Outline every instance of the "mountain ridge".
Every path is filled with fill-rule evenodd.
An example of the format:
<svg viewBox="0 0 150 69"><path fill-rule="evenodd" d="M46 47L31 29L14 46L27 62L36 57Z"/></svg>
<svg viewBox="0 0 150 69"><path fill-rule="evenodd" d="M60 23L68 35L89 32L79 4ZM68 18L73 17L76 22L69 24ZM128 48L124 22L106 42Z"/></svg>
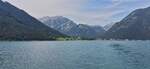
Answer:
<svg viewBox="0 0 150 69"><path fill-rule="evenodd" d="M84 24L77 24L71 20L65 17L61 16L59 16L47 17L49 16L38 19L46 25L56 30L60 31L60 32L70 36L74 36L86 38L96 38L97 37L105 31L102 27L98 26L99 27L95 26L92 26ZM93 28L96 27L97 29L97 30Z"/></svg>
<svg viewBox="0 0 150 69"><path fill-rule="evenodd" d="M104 38L107 39L122 39L137 40L149 40L150 38L150 32L149 34L150 30L150 18L149 20L150 16L150 7L146 7L148 8L137 9L132 12L127 16L119 22L118 22L114 25L104 34Z"/></svg>
<svg viewBox="0 0 150 69"><path fill-rule="evenodd" d="M47 26L43 24L35 18L30 15L24 11L12 5L8 2L4 2L0 0L0 32L1 30L0 35L0 40L46 40L51 39L49 40L53 39L49 37L54 36L59 36L64 35L59 32L55 30L50 28Z"/></svg>

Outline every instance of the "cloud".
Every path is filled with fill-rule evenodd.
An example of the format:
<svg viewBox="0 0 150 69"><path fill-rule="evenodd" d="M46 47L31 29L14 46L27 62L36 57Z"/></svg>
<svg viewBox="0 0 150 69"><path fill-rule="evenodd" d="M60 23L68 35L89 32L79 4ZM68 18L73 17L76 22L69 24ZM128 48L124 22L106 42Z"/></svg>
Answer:
<svg viewBox="0 0 150 69"><path fill-rule="evenodd" d="M150 1L148 0L7 0L18 7L23 9L32 15L37 18L44 16L64 16L69 18L73 20L78 23L82 23L96 25L105 25L112 22L116 22L120 20L127 15L132 11L138 8L140 8L147 7L150 3Z"/></svg>
<svg viewBox="0 0 150 69"><path fill-rule="evenodd" d="M9 0L9 2L10 2L21 8L27 10L30 14L31 12L34 16L38 17L44 15L60 15L74 12L78 9L81 4L82 6L83 0Z"/></svg>

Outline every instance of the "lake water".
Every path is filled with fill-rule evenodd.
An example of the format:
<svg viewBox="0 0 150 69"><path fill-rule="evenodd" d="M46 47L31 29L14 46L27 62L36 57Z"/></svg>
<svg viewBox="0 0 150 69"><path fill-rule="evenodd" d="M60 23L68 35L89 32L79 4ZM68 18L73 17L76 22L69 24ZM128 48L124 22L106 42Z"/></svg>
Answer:
<svg viewBox="0 0 150 69"><path fill-rule="evenodd" d="M150 41L104 41L98 40L96 41L36 41L14 42L4 42L6 41L0 42L0 69L150 69Z"/></svg>

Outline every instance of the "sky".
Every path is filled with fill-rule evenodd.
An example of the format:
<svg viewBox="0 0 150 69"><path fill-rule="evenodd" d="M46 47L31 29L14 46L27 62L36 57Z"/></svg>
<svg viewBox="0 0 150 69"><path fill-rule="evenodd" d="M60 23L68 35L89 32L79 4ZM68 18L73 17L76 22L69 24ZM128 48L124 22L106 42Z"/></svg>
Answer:
<svg viewBox="0 0 150 69"><path fill-rule="evenodd" d="M68 18L72 20L77 23L93 25L99 25L103 26L108 24L111 23L117 22L124 18L126 16L134 10L136 9L149 7L150 5L150 0L5 0L18 7L24 10L36 18L40 18L46 16L63 16Z"/></svg>

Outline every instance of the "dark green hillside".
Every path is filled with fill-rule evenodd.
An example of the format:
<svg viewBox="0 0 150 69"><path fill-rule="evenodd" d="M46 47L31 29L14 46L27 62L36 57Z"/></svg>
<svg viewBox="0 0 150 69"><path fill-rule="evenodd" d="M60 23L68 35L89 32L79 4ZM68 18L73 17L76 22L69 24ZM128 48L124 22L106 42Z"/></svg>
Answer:
<svg viewBox="0 0 150 69"><path fill-rule="evenodd" d="M129 14L129 15L119 22L112 26L113 27L109 29L103 36L103 38L108 39L123 39L138 40L150 40L150 7L147 8L139 9L138 9Z"/></svg>
<svg viewBox="0 0 150 69"><path fill-rule="evenodd" d="M0 0L0 40L53 40L52 37L62 36L66 36L64 35L59 32L55 30L50 28L39 21L22 10L21 10L18 8L17 8L9 3L5 2L4 2Z"/></svg>

